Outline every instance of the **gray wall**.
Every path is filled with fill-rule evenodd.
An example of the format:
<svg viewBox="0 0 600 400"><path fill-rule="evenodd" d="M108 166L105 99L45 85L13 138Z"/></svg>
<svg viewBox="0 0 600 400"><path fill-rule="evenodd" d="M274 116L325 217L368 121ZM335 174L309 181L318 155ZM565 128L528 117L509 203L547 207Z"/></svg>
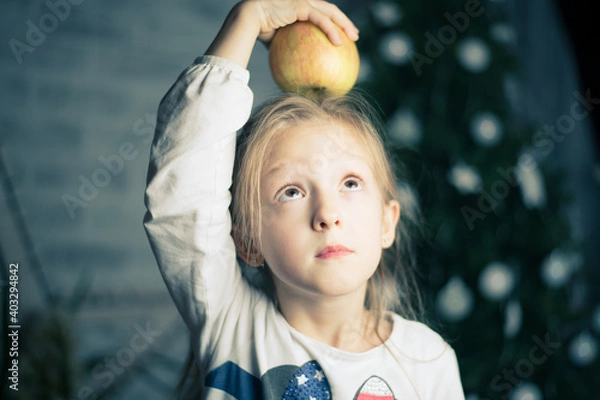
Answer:
<svg viewBox="0 0 600 400"><path fill-rule="evenodd" d="M4 262L19 262L20 318L33 311L40 312L36 325L48 310L33 254L39 258L42 271L53 293L68 299L81 278L91 280L88 296L72 324L77 340L74 344L81 363L95 356L121 357L122 364L128 364L129 343L140 327L161 333L147 349L159 353L173 361L167 371L157 362L143 361L144 352L135 352L135 364L113 372L114 384L103 372L110 371L109 360L99 360L99 375L83 378L96 393L114 386L119 378L133 377L130 383L123 384L123 397L165 398L159 381L134 371L136 365L148 368L151 376L160 377L171 385L187 349L187 334L166 290L142 228L144 209L143 198L149 149L158 103L180 72L207 48L234 1L186 1L172 2L71 0L77 4L57 9L64 19L48 17L50 10L44 1L0 1L0 35L2 42L0 53L0 153L14 187L14 198L4 188L0 188L0 241ZM251 66L253 72L251 84L259 101L276 90L269 74L265 48L258 45ZM33 242L23 247L14 210L7 207L7 201L15 199L18 203ZM36 36L29 24L46 29L45 37ZM94 189L80 190L83 181L94 183ZM63 198L66 194L73 203L67 207Z"/></svg>

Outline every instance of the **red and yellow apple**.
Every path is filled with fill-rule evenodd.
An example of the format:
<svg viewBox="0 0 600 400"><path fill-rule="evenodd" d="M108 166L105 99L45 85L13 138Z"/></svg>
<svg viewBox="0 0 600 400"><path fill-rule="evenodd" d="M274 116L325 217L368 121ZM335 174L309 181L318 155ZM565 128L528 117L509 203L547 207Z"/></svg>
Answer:
<svg viewBox="0 0 600 400"><path fill-rule="evenodd" d="M328 95L340 96L346 94L354 85L358 77L360 61L357 46L353 41L349 40L343 31L338 28L343 41L342 45L338 46L333 45L327 36L319 27L308 21L298 21L277 30L270 45L269 54L269 63L274 80L281 89L288 92L295 92L309 97L319 93L324 93Z"/></svg>

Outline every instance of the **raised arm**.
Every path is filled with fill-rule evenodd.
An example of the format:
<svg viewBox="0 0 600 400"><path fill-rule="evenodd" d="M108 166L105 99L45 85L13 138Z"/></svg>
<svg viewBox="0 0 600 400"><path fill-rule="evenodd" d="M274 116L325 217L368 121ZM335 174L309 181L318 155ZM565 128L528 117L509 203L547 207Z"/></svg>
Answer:
<svg viewBox="0 0 600 400"><path fill-rule="evenodd" d="M249 73L229 60L205 57L183 72L163 99L159 107L155 136L151 150L145 201L147 209L144 225L162 275L179 310L191 328L205 323L206 309L213 300L219 298L231 280L235 279L235 251L230 237L229 194L234 156L236 132L247 120L252 104L252 94L247 85ZM215 312L219 311L216 303Z"/></svg>

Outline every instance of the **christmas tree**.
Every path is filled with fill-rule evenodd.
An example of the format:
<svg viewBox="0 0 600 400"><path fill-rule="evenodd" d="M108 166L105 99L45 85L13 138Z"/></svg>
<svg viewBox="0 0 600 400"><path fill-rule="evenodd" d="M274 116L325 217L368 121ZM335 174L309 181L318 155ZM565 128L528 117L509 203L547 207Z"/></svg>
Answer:
<svg viewBox="0 0 600 400"><path fill-rule="evenodd" d="M399 162L399 186L403 208L419 203L424 217L425 244L420 249L420 269L433 320L457 353L467 400L508 398L518 400L597 398L599 364L596 343L600 334L600 311L590 303L585 291L593 290L593 283L586 280L587 263L571 233L566 214L569 198L561 183L561 172L547 167L545 158L552 150L553 138L519 110L519 66L512 27L501 7L475 0L407 2L389 0L369 4L369 13L359 18L361 65L360 86L374 98L385 119L392 153ZM578 112L583 113L587 105L582 95Z"/></svg>

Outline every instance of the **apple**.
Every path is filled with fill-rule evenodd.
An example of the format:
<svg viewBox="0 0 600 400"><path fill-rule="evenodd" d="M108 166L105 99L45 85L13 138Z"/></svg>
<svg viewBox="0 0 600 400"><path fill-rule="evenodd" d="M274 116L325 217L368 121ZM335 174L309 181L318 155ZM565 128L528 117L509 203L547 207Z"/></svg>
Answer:
<svg viewBox="0 0 600 400"><path fill-rule="evenodd" d="M338 27L344 44L337 46L333 45L327 36L319 27L308 21L298 21L277 30L271 42L269 49L269 64L274 80L281 89L288 92L295 92L310 97L321 94L339 96L346 94L354 85L358 77L360 61L357 47L355 43L347 38L346 34Z"/></svg>

